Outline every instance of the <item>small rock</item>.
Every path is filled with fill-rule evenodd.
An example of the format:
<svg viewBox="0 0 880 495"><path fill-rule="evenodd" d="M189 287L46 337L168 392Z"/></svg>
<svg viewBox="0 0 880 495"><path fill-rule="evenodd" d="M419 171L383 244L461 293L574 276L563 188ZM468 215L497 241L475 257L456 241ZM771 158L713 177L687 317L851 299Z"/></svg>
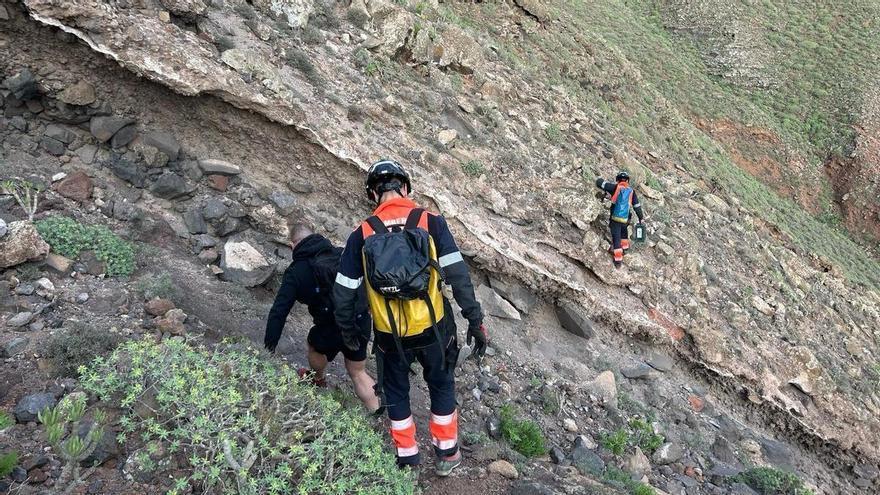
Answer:
<svg viewBox="0 0 880 495"><path fill-rule="evenodd" d="M315 191L313 185L307 182L303 181L296 180L292 180L287 183L288 188L293 192L301 194L310 194Z"/></svg>
<svg viewBox="0 0 880 495"><path fill-rule="evenodd" d="M155 195L164 199L175 199L190 193L195 189L188 181L178 174L171 172L165 172L158 178L154 184L150 187L150 191Z"/></svg>
<svg viewBox="0 0 880 495"><path fill-rule="evenodd" d="M663 241L658 241L656 246L665 256L670 257L675 254L675 250L673 248Z"/></svg>
<svg viewBox="0 0 880 495"><path fill-rule="evenodd" d="M269 199L275 206L282 215L290 215L294 210L297 204L296 197L291 194L280 191L275 191L269 195Z"/></svg>
<svg viewBox="0 0 880 495"><path fill-rule="evenodd" d="M59 182L54 185L54 190L64 197L83 203L87 201L92 196L93 190L93 186L92 179L85 173L81 171L75 171Z"/></svg>
<svg viewBox="0 0 880 495"><path fill-rule="evenodd" d="M162 131L151 131L141 135L141 141L146 145L154 147L166 155L170 161L175 161L178 159L180 150L180 145L174 136L169 133Z"/></svg>
<svg viewBox="0 0 880 495"><path fill-rule="evenodd" d="M657 370L663 372L667 372L672 370L674 363L671 357L665 354L653 352L646 361L648 365Z"/></svg>
<svg viewBox="0 0 880 495"><path fill-rule="evenodd" d="M53 283L47 278L43 277L35 281L36 291L37 295L45 298L53 295L55 291L55 287Z"/></svg>
<svg viewBox="0 0 880 495"><path fill-rule="evenodd" d="M205 234L208 228L201 211L198 209L191 209L184 213L183 218L185 224L190 234Z"/></svg>
<svg viewBox="0 0 880 495"><path fill-rule="evenodd" d="M210 221L219 219L226 215L228 208L220 198L209 198L202 209L202 214L204 219Z"/></svg>
<svg viewBox="0 0 880 495"><path fill-rule="evenodd" d="M19 466L12 467L9 477L15 482L19 483L23 483L27 481L27 471L23 468Z"/></svg>
<svg viewBox="0 0 880 495"><path fill-rule="evenodd" d="M144 308L146 313L152 316L164 316L169 311L175 308L174 303L169 300L160 298L153 298L145 303Z"/></svg>
<svg viewBox="0 0 880 495"><path fill-rule="evenodd" d="M97 140L103 143L108 141L121 129L134 123L135 119L107 116L98 116L92 118L90 122L90 132Z"/></svg>
<svg viewBox="0 0 880 495"><path fill-rule="evenodd" d="M518 311L509 302L504 299L494 290L486 285L480 285L476 290L476 296L482 307L484 313L501 318L519 321L521 317Z"/></svg>
<svg viewBox="0 0 880 495"><path fill-rule="evenodd" d="M0 237L1 237L5 236L8 231L8 228L6 222L1 217L0 219Z"/></svg>
<svg viewBox="0 0 880 495"><path fill-rule="evenodd" d="M578 430L578 426L576 422L572 419L570 418L565 418L563 421L563 425L566 431L573 432L577 432Z"/></svg>
<svg viewBox="0 0 880 495"><path fill-rule="evenodd" d="M207 182L208 186L217 191L224 192L227 190L229 183L229 178L228 176L212 174L207 176Z"/></svg>
<svg viewBox="0 0 880 495"><path fill-rule="evenodd" d="M637 446L634 453L626 459L624 466L624 470L637 479L650 473L651 471L651 465L649 460L638 446Z"/></svg>
<svg viewBox="0 0 880 495"><path fill-rule="evenodd" d="M678 444L670 443L663 443L654 453L652 457L653 460L656 464L663 465L671 464L681 459L684 454L683 449Z"/></svg>
<svg viewBox="0 0 880 495"><path fill-rule="evenodd" d="M216 250L212 248L208 248L201 251L198 255L198 259L202 262L206 264L212 263L218 259L219 254Z"/></svg>
<svg viewBox="0 0 880 495"><path fill-rule="evenodd" d="M86 144L74 151L76 154L84 164L92 164L94 161L98 150L97 146L90 144Z"/></svg>
<svg viewBox="0 0 880 495"><path fill-rule="evenodd" d="M574 441L574 449L582 448L590 450L594 450L598 447L598 443L589 435L582 434L577 436Z"/></svg>
<svg viewBox="0 0 880 495"><path fill-rule="evenodd" d="M586 318L582 316L580 312L573 303L565 302L556 307L556 315L562 327L567 331L575 335L588 339L593 336L593 329L592 322Z"/></svg>
<svg viewBox="0 0 880 495"><path fill-rule="evenodd" d="M58 95L58 99L65 103L72 105L81 106L90 105L96 101L95 89L93 85L83 80L81 80L73 85L66 88Z"/></svg>
<svg viewBox="0 0 880 495"><path fill-rule="evenodd" d="M44 265L61 274L66 274L70 271L73 261L65 257L55 253L49 253L44 261Z"/></svg>
<svg viewBox="0 0 880 495"><path fill-rule="evenodd" d="M617 403L617 391L615 378L613 372L609 371L602 371L596 378L584 385L589 394L597 398L604 404L608 404L616 407Z"/></svg>
<svg viewBox="0 0 880 495"><path fill-rule="evenodd" d="M580 446L576 444L571 454L572 463L580 473L586 476L595 476L604 472L605 466L605 461L594 451L586 448L582 445Z"/></svg>
<svg viewBox="0 0 880 495"><path fill-rule="evenodd" d="M221 268L226 279L248 287L254 287L262 284L274 273L274 268L259 251L246 241L237 241L229 240L223 247L221 257Z"/></svg>
<svg viewBox="0 0 880 495"><path fill-rule="evenodd" d="M503 280L500 278L490 277L490 286L503 298L511 303L518 310L522 313L526 314L538 304L539 300L531 290L516 281L510 280Z"/></svg>
<svg viewBox="0 0 880 495"><path fill-rule="evenodd" d="M15 288L15 295L23 295L28 296L34 294L36 289L33 284L27 283L19 283Z"/></svg>
<svg viewBox="0 0 880 495"><path fill-rule="evenodd" d="M24 326L28 324L34 316L34 314L26 311L18 313L7 320L6 325L12 328L19 328Z"/></svg>
<svg viewBox="0 0 880 495"><path fill-rule="evenodd" d="M550 449L549 453L551 460L554 464L561 464L566 458L565 452L559 446L554 446Z"/></svg>
<svg viewBox="0 0 880 495"><path fill-rule="evenodd" d="M775 309L768 303L763 298L756 294L752 298L752 304L755 309L764 314L768 316L772 316L775 312Z"/></svg>
<svg viewBox="0 0 880 495"><path fill-rule="evenodd" d="M493 415L486 419L486 428L488 433L491 438L495 439L499 439L501 436L501 422L499 417Z"/></svg>
<svg viewBox="0 0 880 495"><path fill-rule="evenodd" d="M623 368L620 371L623 376L629 379L642 379L651 378L653 368L646 364L642 363L631 367Z"/></svg>
<svg viewBox="0 0 880 495"><path fill-rule="evenodd" d="M512 464L507 461L503 460L497 460L488 465L488 472L500 475L508 479L518 479L518 473L516 469Z"/></svg>
<svg viewBox="0 0 880 495"><path fill-rule="evenodd" d="M454 129L447 129L440 131L437 138L441 145L448 147L458 138L458 132Z"/></svg>
<svg viewBox="0 0 880 495"><path fill-rule="evenodd" d="M22 352L27 346L30 340L26 337L14 337L13 339L5 343L0 351L0 357L4 357L7 358L12 357Z"/></svg>
<svg viewBox="0 0 880 495"><path fill-rule="evenodd" d="M88 301L90 297L88 293L79 293L76 297L76 302L80 304L83 304Z"/></svg>
<svg viewBox="0 0 880 495"><path fill-rule="evenodd" d="M28 326L29 331L34 332L38 332L42 330L45 326L45 324L41 321L35 321L31 323Z"/></svg>
<svg viewBox="0 0 880 495"><path fill-rule="evenodd" d="M45 409L53 407L56 403L56 397L52 394L46 392L28 395L22 398L15 407L13 412L16 418L17 422L22 423L34 422L38 420L37 415Z"/></svg>
<svg viewBox="0 0 880 495"><path fill-rule="evenodd" d="M54 139L66 145L71 143L77 137L75 133L63 126L51 124L46 127L44 132L44 136Z"/></svg>
<svg viewBox="0 0 880 495"><path fill-rule="evenodd" d="M44 150L50 154L54 156L60 156L64 154L66 150L66 145L63 143L54 139L44 136L40 142L40 147Z"/></svg>
<svg viewBox="0 0 880 495"><path fill-rule="evenodd" d="M222 160L214 159L205 159L198 162L199 166L205 174L230 175L237 175L242 172L239 166Z"/></svg>
<svg viewBox="0 0 880 495"><path fill-rule="evenodd" d="M39 94L39 89L35 78L29 69L24 68L12 76L8 77L3 81L3 85L7 88L16 99L24 101L29 100Z"/></svg>
<svg viewBox="0 0 880 495"><path fill-rule="evenodd" d="M29 458L20 465L28 472L34 469L42 468L48 464L50 460L47 456L42 455L38 455Z"/></svg>
<svg viewBox="0 0 880 495"><path fill-rule="evenodd" d="M114 149L118 149L126 146L132 142L137 135L137 126L133 124L131 125L125 126L118 130L112 137L110 141L111 147Z"/></svg>
<svg viewBox="0 0 880 495"><path fill-rule="evenodd" d="M185 334L185 328L183 324L188 316L180 309L171 309L162 317L156 318L154 321L158 329L164 333L177 336L181 336Z"/></svg>
<svg viewBox="0 0 880 495"><path fill-rule="evenodd" d="M51 179L51 182L57 182L65 178L68 175L64 172L61 172L54 174Z"/></svg>

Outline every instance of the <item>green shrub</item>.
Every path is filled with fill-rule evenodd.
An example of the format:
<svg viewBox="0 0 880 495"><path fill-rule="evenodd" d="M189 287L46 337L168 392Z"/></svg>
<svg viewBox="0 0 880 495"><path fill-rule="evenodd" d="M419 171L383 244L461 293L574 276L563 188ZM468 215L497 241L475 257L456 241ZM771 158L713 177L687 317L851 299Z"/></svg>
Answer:
<svg viewBox="0 0 880 495"><path fill-rule="evenodd" d="M625 451L630 441L630 436L626 429L621 428L610 434L603 434L601 437L601 443L604 448L616 455L622 455Z"/></svg>
<svg viewBox="0 0 880 495"><path fill-rule="evenodd" d="M173 299L177 293L177 289L172 279L168 273L163 273L156 276L149 274L142 277L135 282L134 287L135 291L141 294L144 300L149 300L154 298Z"/></svg>
<svg viewBox="0 0 880 495"><path fill-rule="evenodd" d="M548 139L553 143L560 143L563 139L563 135L559 124L553 123L548 126L545 130L545 134Z"/></svg>
<svg viewBox="0 0 880 495"><path fill-rule="evenodd" d="M610 484L626 490L630 495L655 495L655 490L648 485L633 480L630 474L616 467L608 467L603 476L604 481Z"/></svg>
<svg viewBox="0 0 880 495"><path fill-rule="evenodd" d="M15 424L13 417L8 413L4 411L0 411L0 431L4 430Z"/></svg>
<svg viewBox="0 0 880 495"><path fill-rule="evenodd" d="M17 452L10 452L0 456L0 478L3 478L7 476L11 473L13 469L18 463L19 457Z"/></svg>
<svg viewBox="0 0 880 495"><path fill-rule="evenodd" d="M123 411L119 422L121 429L118 439L122 442L135 434L144 444L160 443L168 453L188 460L187 476L176 480L176 494L191 483L204 493L274 494L289 493L358 494L414 494L412 473L396 468L394 456L384 448L385 442L357 409L343 407L331 397L302 382L294 370L250 347L226 342L211 349L193 347L183 342L130 341L118 348L110 357L81 368L81 382L85 390ZM142 411L145 404L152 404L153 413L140 417L134 410Z"/></svg>
<svg viewBox="0 0 880 495"><path fill-rule="evenodd" d="M812 495L813 492L805 487L803 481L793 474L768 467L760 467L756 468L752 468L734 477L734 481L743 482L762 495Z"/></svg>
<svg viewBox="0 0 880 495"><path fill-rule="evenodd" d="M463 172L470 177L477 177L485 173L485 168L481 161L475 160L471 160L461 165Z"/></svg>
<svg viewBox="0 0 880 495"><path fill-rule="evenodd" d="M52 372L58 376L70 377L75 375L80 366L89 363L99 356L106 355L116 347L120 340L120 336L104 328L77 321L71 321L63 328L58 330L47 339L45 352L52 366Z"/></svg>
<svg viewBox="0 0 880 495"><path fill-rule="evenodd" d="M57 480L57 484L66 487L63 493L69 493L86 478L91 474L90 470L83 473L81 463L94 453L104 435L107 417L105 412L101 410L94 411L90 419L86 419L86 398L84 394L76 397L72 395L66 397L53 408L41 411L38 415L39 422L44 426L48 442L63 461L64 466Z"/></svg>
<svg viewBox="0 0 880 495"><path fill-rule="evenodd" d="M664 437L655 433L653 428L647 421L640 419L634 419L629 422L629 426L632 434L632 441L634 445L638 445L644 451L651 453L662 445L664 441Z"/></svg>
<svg viewBox="0 0 880 495"><path fill-rule="evenodd" d="M501 431L503 438L509 442L516 451L528 457L534 457L542 455L546 453L545 440L543 434L538 426L534 421L517 419L513 406L506 405L501 408L500 414L501 424Z"/></svg>
<svg viewBox="0 0 880 495"><path fill-rule="evenodd" d="M90 250L94 252L97 259L105 263L107 274L112 276L119 275L130 275L134 269L134 249L132 244L122 239L107 228L101 225L89 226L81 224L72 218L56 216L37 221L36 227L41 236L50 246L53 251L69 258L77 258L82 251Z"/></svg>

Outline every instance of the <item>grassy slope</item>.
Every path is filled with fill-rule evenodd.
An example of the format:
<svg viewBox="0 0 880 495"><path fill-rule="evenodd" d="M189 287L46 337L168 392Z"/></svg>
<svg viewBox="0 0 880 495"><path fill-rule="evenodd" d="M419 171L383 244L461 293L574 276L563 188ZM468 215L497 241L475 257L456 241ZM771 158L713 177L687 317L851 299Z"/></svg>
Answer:
<svg viewBox="0 0 880 495"><path fill-rule="evenodd" d="M778 7L771 2L756 3L757 10L749 13L766 26L777 25L777 31L768 31L769 42L789 51L780 70L784 84L769 90L737 88L711 77L695 45L664 30L653 0L604 0L597 2L554 0L553 9L560 22L533 35L526 35L521 43L500 42L502 53L510 66L555 85L563 86L573 98L598 111L605 124L618 132L624 146L655 150L686 167L689 171L740 199L746 207L780 228L802 250L826 257L837 265L852 282L880 288L880 263L840 229L811 215L737 167L719 144L692 124L692 117L727 118L746 124L759 125L778 132L790 144L815 157L824 156L849 139L859 78L853 74L877 54L868 37L877 29L874 12L880 9L861 1L845 6L847 14L833 14L833 8L827 5L798 9ZM584 64L585 45L593 61ZM815 27L837 22L834 30ZM495 6L483 3L487 16ZM839 79L840 73L853 75L844 82ZM537 54L543 64L533 64Z"/></svg>

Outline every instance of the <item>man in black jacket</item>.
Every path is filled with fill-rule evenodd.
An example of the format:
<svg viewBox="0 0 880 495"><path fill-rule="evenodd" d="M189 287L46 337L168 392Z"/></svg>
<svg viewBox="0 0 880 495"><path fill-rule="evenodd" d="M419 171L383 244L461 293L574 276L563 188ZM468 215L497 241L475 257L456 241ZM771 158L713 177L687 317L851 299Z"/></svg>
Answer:
<svg viewBox="0 0 880 495"><path fill-rule="evenodd" d="M612 245L610 250L612 254L614 266L618 268L622 265L624 254L630 247L628 230L634 210L640 222L644 222L645 218L641 204L634 190L630 185L628 172L621 171L617 174L615 183L609 182L600 177L596 179L595 185L607 194L611 194L611 200L609 224L609 228L612 238Z"/></svg>
<svg viewBox="0 0 880 495"><path fill-rule="evenodd" d="M297 225L291 228L290 240L293 250L291 263L285 271L282 283L268 316L264 344L273 353L279 341L287 318L295 302L305 304L313 319L313 326L308 333L308 362L314 374L313 382L322 387L326 382L325 369L338 353L343 353L346 369L354 384L355 392L370 412L376 411L380 405L374 389L375 381L366 373L365 366L371 327L371 320L363 297L359 296L355 319L359 344L356 349L350 349L344 344L341 332L335 321L330 287L321 287L320 279L313 264L317 256L339 251L325 237L313 233L307 226Z"/></svg>

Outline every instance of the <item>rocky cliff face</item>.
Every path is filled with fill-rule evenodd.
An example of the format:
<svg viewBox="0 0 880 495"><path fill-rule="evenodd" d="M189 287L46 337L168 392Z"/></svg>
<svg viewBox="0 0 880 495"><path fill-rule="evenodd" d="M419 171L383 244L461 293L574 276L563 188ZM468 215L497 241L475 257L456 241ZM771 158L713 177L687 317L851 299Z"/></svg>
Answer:
<svg viewBox="0 0 880 495"><path fill-rule="evenodd" d="M571 25L565 13L532 1L452 8L432 2L353 1L351 5L306 1L259 2L29 0L7 4L10 19L2 21L0 68L5 79L4 160L12 174L26 175L36 162L63 170L98 170L108 178L98 206L109 216L128 223L130 236L146 240L167 223L208 264L223 254L218 270L245 286L261 285L285 256L271 240L284 234L283 216L300 215L340 242L370 208L361 192L362 171L377 157L394 156L413 169L417 199L447 216L473 267L553 303L575 305L590 318L607 346L634 343L670 353L682 362L687 375L706 380L720 403L798 446L804 458L820 465L814 480L826 493L853 489L853 476L835 470L880 462L880 395L877 375L880 299L875 287L876 260L865 261L868 287L845 279L837 262L805 250L779 223L697 173L711 164L698 129L659 95L656 101L658 124L686 137L685 163L658 141L634 142L608 115L628 114L619 97L642 83L639 68ZM614 271L607 256L605 206L591 185L595 175L611 176L619 167L631 170L651 219L651 242L628 255L626 269ZM550 30L570 42L535 48L529 40L551 39ZM538 73L551 61L567 79L551 80ZM857 151L870 163L870 132ZM18 82L24 67L31 71L32 91ZM131 205L148 213L143 221L130 214ZM546 360L551 352L521 359ZM247 256L232 256L248 245Z"/></svg>

